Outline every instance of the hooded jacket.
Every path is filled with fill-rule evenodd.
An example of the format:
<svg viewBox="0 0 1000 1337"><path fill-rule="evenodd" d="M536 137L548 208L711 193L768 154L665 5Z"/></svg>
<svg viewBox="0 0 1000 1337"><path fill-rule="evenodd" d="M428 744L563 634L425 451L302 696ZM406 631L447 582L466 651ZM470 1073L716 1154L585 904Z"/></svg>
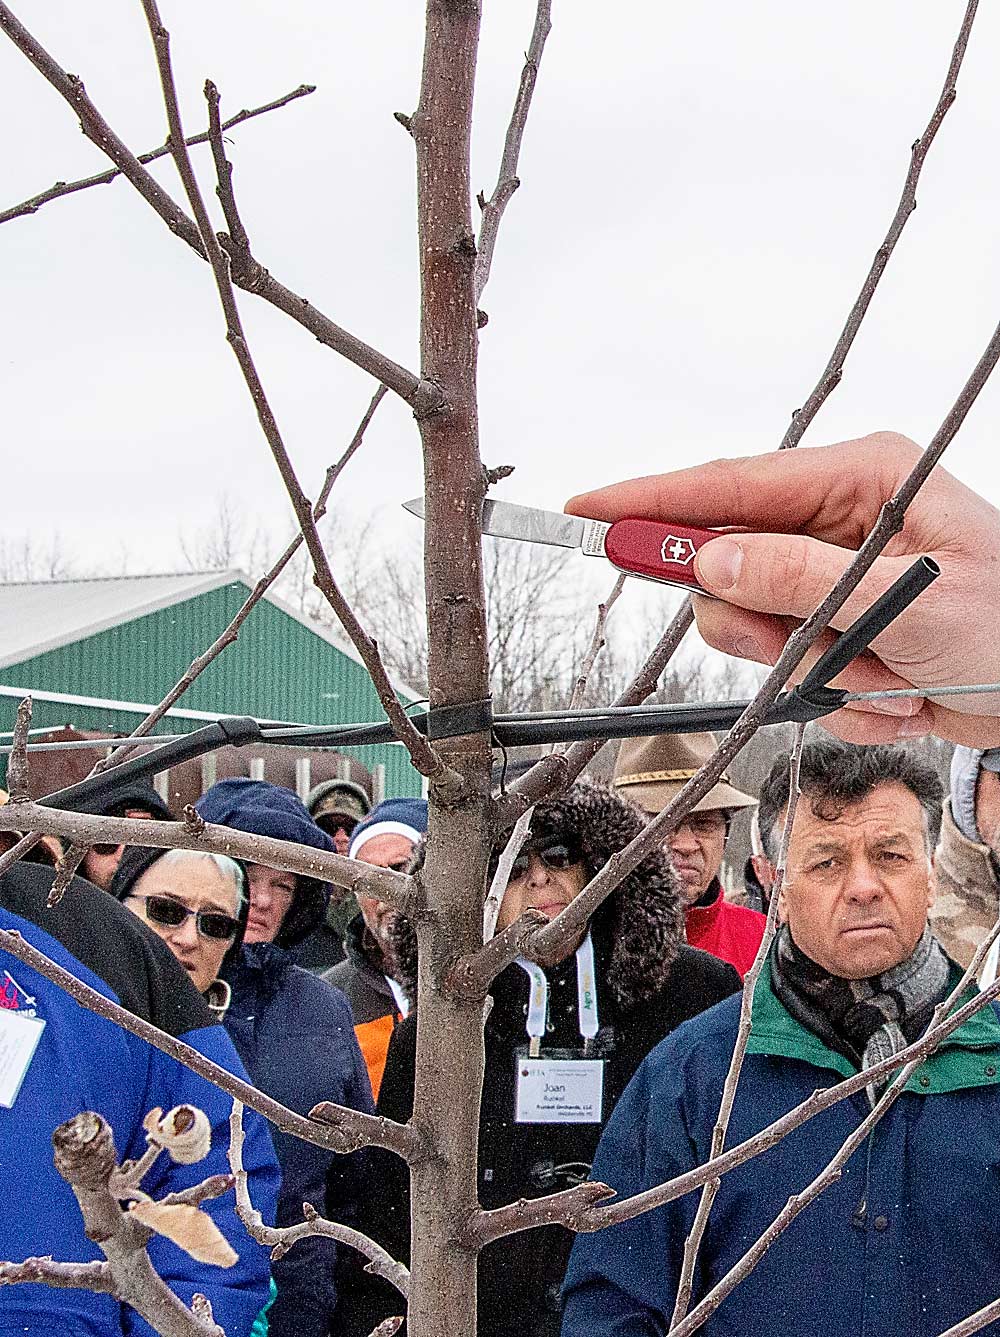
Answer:
<svg viewBox="0 0 1000 1337"><path fill-rule="evenodd" d="M932 929L949 955L966 968L1000 913L1000 877L995 856L989 846L970 840L957 828L949 801L944 808L939 846L936 855L936 896L930 917Z"/></svg>
<svg viewBox="0 0 1000 1337"><path fill-rule="evenodd" d="M316 880L302 877L274 942L244 944L238 956L222 971L233 992L224 1023L254 1083L269 1095L302 1115L323 1100L371 1113L374 1108L367 1072L355 1037L351 1012L342 992L294 964L293 949L317 926L324 914L330 888ZM302 1202L310 1202L335 1219L349 1224L354 1218L365 1161L363 1151L344 1157L275 1130L274 1143L283 1176L276 1217L280 1227L302 1221ZM338 1251L335 1242L312 1236L300 1242L272 1267L279 1294L268 1316L270 1337L327 1337L336 1303L335 1269ZM196 806L205 820L276 838L332 850L332 840L314 823L294 793L262 781L228 780L211 787Z"/></svg>
<svg viewBox="0 0 1000 1337"><path fill-rule="evenodd" d="M525 1025L530 980L517 963L504 970L491 987L493 1006L485 1027L486 1064L479 1141L478 1199L486 1209L564 1189L587 1177L601 1129L642 1059L675 1026L738 989L739 981L732 967L684 944L683 908L667 859L659 851L646 858L596 912L592 924L599 1029L593 1048L604 1061L602 1123L551 1124L514 1122L518 1051L527 1044ZM513 1236L484 1249L479 1264L479 1337L557 1337L560 1321L559 1291L572 1239L561 1228L551 1227ZM563 798L536 806L531 835L558 838L579 849L588 875L592 875L646 825L640 812L601 784L578 784ZM373 1152L372 1190L366 1195L363 1225L397 1257L409 1257L409 1214L406 1170L395 1157ZM549 986L548 1027L542 1050L580 1050L576 961L574 954L545 972ZM393 1033L377 1112L404 1121L412 1114L416 1021L413 1014ZM346 1337L366 1337L376 1322L398 1310L398 1299L375 1284L352 1289L337 1317ZM415 950L412 928L399 920L399 958L412 990Z"/></svg>
<svg viewBox="0 0 1000 1337"><path fill-rule="evenodd" d="M824 1332L843 1337L934 1337L996 1297L1000 1252L992 1189L1000 1164L1000 1008L994 1002L953 1033L910 1078L903 1093L829 1186L774 1242L753 1271L726 1297L700 1330L707 1337L813 1337ZM733 998L683 1026L644 1061L602 1137L592 1174L627 1198L708 1160L721 1092L737 1033L741 1000ZM683 1254L700 1195L695 1191L622 1224L577 1238L566 1277L563 1337L645 1337L668 1330ZM778 1215L790 1196L809 1185L871 1110L863 1090L814 1118L761 1155L723 1176L698 1258L691 1309L719 1282ZM727 1135L727 1146L737 1146L813 1094L857 1070L793 1018L776 997L765 969L754 991L751 1032Z"/></svg>
<svg viewBox="0 0 1000 1337"><path fill-rule="evenodd" d="M368 945L368 935L363 916L359 913L349 922L344 943L345 959L323 974L323 980L343 991L352 1010L356 1035L366 1065L374 1095L378 1097L391 1036L402 1017L385 974L372 962Z"/></svg>
<svg viewBox="0 0 1000 1337"><path fill-rule="evenodd" d="M192 1104L205 1110L213 1130L208 1158L185 1166L161 1154L140 1187L156 1199L192 1186L213 1174L228 1174L230 1097L162 1052L75 1003L61 988L10 956L0 953L0 1009L10 1025L18 1012L46 1023L11 1108L0 1107L0 1141L9 1153L0 1158L0 1201L4 1203L0 1250L8 1260L47 1255L66 1261L100 1260L101 1252L85 1235L80 1211L71 1191L53 1167L51 1136L56 1125L88 1108L102 1114L112 1128L119 1160L138 1158L147 1147L142 1122L150 1108ZM134 915L84 879L73 878L58 906L46 907L54 872L37 865L17 864L0 879L0 928L18 931L29 943L99 992L242 1078L246 1075L231 1042L164 943ZM155 1268L187 1305L197 1291L210 1299L215 1320L229 1337L248 1337L256 1316L269 1299L270 1275L268 1253L250 1239L236 1215L232 1192L201 1204L236 1250L239 1260L228 1270L198 1262L160 1235L151 1237L147 1250ZM0 1288L0 1333L69 1337L152 1337L152 1328L110 1295L38 1285L17 1285ZM273 1221L279 1174L264 1119L246 1110L244 1157L252 1200L268 1223Z"/></svg>

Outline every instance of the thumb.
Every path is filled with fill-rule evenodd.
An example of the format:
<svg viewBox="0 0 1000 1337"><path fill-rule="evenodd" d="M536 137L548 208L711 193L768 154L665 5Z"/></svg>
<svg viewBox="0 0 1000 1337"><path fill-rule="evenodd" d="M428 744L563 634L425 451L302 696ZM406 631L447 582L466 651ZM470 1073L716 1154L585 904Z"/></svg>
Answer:
<svg viewBox="0 0 1000 1337"><path fill-rule="evenodd" d="M702 545L695 560L695 571L704 587L723 600L749 610L801 619L808 617L825 598L856 555L854 551L800 535L731 533ZM840 629L850 624L912 564L912 557L879 557L831 623Z"/></svg>

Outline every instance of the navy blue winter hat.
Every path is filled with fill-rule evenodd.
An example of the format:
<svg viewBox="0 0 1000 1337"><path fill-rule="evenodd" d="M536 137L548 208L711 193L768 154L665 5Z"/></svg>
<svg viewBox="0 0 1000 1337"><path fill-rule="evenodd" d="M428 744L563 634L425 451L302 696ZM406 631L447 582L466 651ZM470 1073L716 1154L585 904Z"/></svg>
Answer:
<svg viewBox="0 0 1000 1337"><path fill-rule="evenodd" d="M383 801L374 808L365 819L357 824L352 832L348 857L356 858L364 844L380 835L395 834L405 836L416 844L427 831L428 817L427 800L412 798L396 798Z"/></svg>
<svg viewBox="0 0 1000 1337"><path fill-rule="evenodd" d="M314 821L297 795L291 790L262 781L240 778L222 780L210 788L196 803L196 810L206 821L249 833L290 841L330 852L334 849L333 841ZM323 921L330 894L329 885L317 879L298 874L296 894L274 941L278 947L291 948L298 944Z"/></svg>

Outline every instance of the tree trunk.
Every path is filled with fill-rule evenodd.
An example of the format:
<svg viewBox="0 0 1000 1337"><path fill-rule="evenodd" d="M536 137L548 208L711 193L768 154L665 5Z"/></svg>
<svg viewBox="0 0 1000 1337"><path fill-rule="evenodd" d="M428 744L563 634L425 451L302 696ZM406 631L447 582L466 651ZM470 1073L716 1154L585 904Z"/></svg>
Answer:
<svg viewBox="0 0 1000 1337"><path fill-rule="evenodd" d="M485 484L478 446L476 383L477 325L474 290L475 240L471 217L469 149L480 6L470 0L429 0L420 102L410 126L416 144L422 305L421 354L423 374L443 391L444 406L420 422L425 464L426 520L425 570L429 642L429 699L432 708L485 699L488 693L487 638L481 556L481 508ZM412 1337L473 1337L476 1325L476 1254L457 1240L459 1226L476 1206L478 1126L483 1069L482 1005L443 997L441 983L455 955L481 945L481 905L489 847L491 751L487 733L439 742L444 761L463 781L460 792L431 787L428 853L423 872L428 910L417 927L420 964L414 1120L426 1137L431 1155L412 1169L412 1287L408 1321Z"/></svg>

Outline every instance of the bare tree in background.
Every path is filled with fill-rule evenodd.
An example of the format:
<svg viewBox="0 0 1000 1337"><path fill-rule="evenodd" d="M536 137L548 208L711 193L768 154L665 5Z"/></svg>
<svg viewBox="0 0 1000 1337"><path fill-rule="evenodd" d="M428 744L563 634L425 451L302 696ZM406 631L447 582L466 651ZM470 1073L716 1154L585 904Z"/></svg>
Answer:
<svg viewBox="0 0 1000 1337"><path fill-rule="evenodd" d="M480 196L479 228L473 221L469 152L480 11L476 0L429 0L419 102L413 114L398 117L412 137L416 157L421 304L419 371L406 368L339 325L258 261L242 218L221 132L218 89L206 84L208 132L221 215L213 222L190 154L173 82L168 35L154 0L143 0L167 115L169 144L183 188L183 205L151 177L90 100L79 77L67 73L0 0L0 27L70 106L82 127L162 220L171 239L188 246L218 290L228 340L296 517L316 587L370 671L387 716L429 785L430 833L421 876L363 873L347 860L210 827L82 817L19 801L16 814L0 810L0 829L55 832L77 847L108 840L225 851L350 886L362 877L414 920L419 946L417 1073L413 1119L406 1126L363 1120L353 1112L325 1105L305 1120L174 1045L178 1057L291 1132L346 1149L372 1141L410 1163L413 1242L407 1313L412 1337L472 1337L475 1330L477 1253L487 1242L547 1221L593 1230L697 1188L766 1149L766 1137L720 1152L707 1164L635 1202L605 1204L606 1187L588 1183L554 1197L484 1213L476 1197L484 1000L491 981L518 954L543 963L572 936L651 847L663 840L753 737L767 709L902 522L905 510L947 446L1000 355L1000 331L994 335L955 407L831 594L791 639L752 703L711 760L672 804L549 925L523 919L483 946L483 906L490 850L532 802L570 783L595 756L600 743L578 744L543 761L499 802L491 796L490 651L516 645L539 664L512 666L502 686L514 699L535 690L530 673L544 674L549 650L543 634L517 625L518 591L496 591L494 630L490 625L481 535L481 503L497 473L483 467L478 444L476 368L484 319L481 307L503 215L518 186L517 158L549 25L549 0L540 0L494 191ZM303 488L243 330L238 290L270 304L410 405L421 440L425 472L426 686L432 714L456 707L480 711L461 736L421 737L400 709L379 648L338 581L318 527L329 487L315 503ZM920 167L949 104L975 11L970 3L938 106L913 151L900 208L820 383L795 420L793 446L837 382L861 320L913 204ZM6 933L0 945L72 991L77 999L159 1044L163 1040ZM691 620L686 607L661 637L618 701L633 705L654 691ZM773 1139L874 1079L875 1069L833 1087L770 1133ZM926 1038L885 1062L884 1071L918 1061L969 1013L967 1008L935 1024ZM694 1330L708 1316L702 1304L676 1324L677 1337ZM294 542L267 576L272 581L295 555ZM546 583L540 567L523 581L527 589Z"/></svg>

